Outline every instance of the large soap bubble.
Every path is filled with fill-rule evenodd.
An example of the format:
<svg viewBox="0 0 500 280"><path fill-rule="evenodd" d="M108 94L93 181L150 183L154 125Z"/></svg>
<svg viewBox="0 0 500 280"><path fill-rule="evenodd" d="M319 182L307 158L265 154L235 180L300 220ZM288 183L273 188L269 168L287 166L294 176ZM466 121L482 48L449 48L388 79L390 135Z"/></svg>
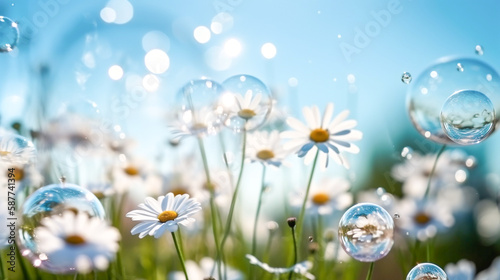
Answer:
<svg viewBox="0 0 500 280"><path fill-rule="evenodd" d="M83 212L92 217L104 219L105 213L102 205L95 195L89 191L77 185L65 183L59 184L52 184L39 189L29 196L23 205L21 212L22 218L21 225L18 231L18 243L20 246L20 251L23 256L29 259L33 266L40 268L53 273L70 273L75 271L75 267L69 267L53 262L46 255L39 251L34 232L35 228L41 225L42 219L53 215L59 215L66 211Z"/></svg>
<svg viewBox="0 0 500 280"><path fill-rule="evenodd" d="M430 263L421 263L414 267L408 274L406 280L426 280L430 279L435 280L446 280L448 279L446 274L441 268L434 264Z"/></svg>
<svg viewBox="0 0 500 280"><path fill-rule="evenodd" d="M500 110L500 77L492 67L485 63L475 59L455 59L453 60L445 59L423 71L413 82L407 94L407 107L411 121L420 134L433 141L444 144L455 144L446 134L441 124L440 116L442 107L447 99L453 94L458 91L465 90L473 90L483 93L492 103L495 111ZM495 116L492 131L494 131L498 116ZM457 71L457 64L460 64L462 71Z"/></svg>

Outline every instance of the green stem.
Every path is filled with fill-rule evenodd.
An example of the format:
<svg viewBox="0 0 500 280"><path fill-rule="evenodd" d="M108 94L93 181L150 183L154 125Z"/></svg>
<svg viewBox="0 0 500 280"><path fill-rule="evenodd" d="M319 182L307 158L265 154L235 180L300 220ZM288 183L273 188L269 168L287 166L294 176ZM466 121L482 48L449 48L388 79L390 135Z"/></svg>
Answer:
<svg viewBox="0 0 500 280"><path fill-rule="evenodd" d="M256 257L257 243L256 239L257 237L257 230L258 220L261 208L262 202L262 198L265 187L266 166L267 165L263 164L262 175L261 184L261 188L258 200L257 208L255 217L254 222L253 232L252 239L252 247L251 254ZM250 271L250 275L249 279L253 279L253 270L251 265Z"/></svg>
<svg viewBox="0 0 500 280"><path fill-rule="evenodd" d="M429 262L431 261L431 242L427 241L426 244L426 261Z"/></svg>
<svg viewBox="0 0 500 280"><path fill-rule="evenodd" d="M186 268L182 251L180 248L175 232L172 232L171 234L173 239L176 250L180 261L186 280L189 280Z"/></svg>
<svg viewBox="0 0 500 280"><path fill-rule="evenodd" d="M325 262L324 257L325 253L324 238L323 240L324 231L323 220L321 215L318 215L318 228L316 237L319 248L318 253L318 279L323 279L322 275L324 274Z"/></svg>
<svg viewBox="0 0 500 280"><path fill-rule="evenodd" d="M209 191L210 195L210 205L211 217L213 236L215 244L216 250L216 254L217 256L215 265L218 267L218 274L220 280L222 275L220 260L221 252L221 246L217 237L218 233L217 216L217 210L215 202L215 196L213 188L211 181L209 169L208 162L204 145L202 138L200 137L197 138L205 173L206 177L206 185Z"/></svg>
<svg viewBox="0 0 500 280"><path fill-rule="evenodd" d="M231 227L232 219L239 189L240 185L241 185L241 181L244 168L245 157L246 151L246 147L247 131L243 130L242 152L241 161L241 165L238 177L233 195L227 220L225 230L221 244L221 250L223 250L226 241L229 235Z"/></svg>
<svg viewBox="0 0 500 280"><path fill-rule="evenodd" d="M369 268L366 278L366 280L371 280L374 266L374 262L371 262Z"/></svg>
<svg viewBox="0 0 500 280"><path fill-rule="evenodd" d="M410 267L412 267L416 265L417 261L418 252L420 248L421 241L417 239L415 244L412 256L412 264L411 262Z"/></svg>
<svg viewBox="0 0 500 280"><path fill-rule="evenodd" d="M297 243L301 244L302 237L302 233L304 222L305 211L307 202L309 195L311 185L314 173L318 158L319 154L319 150L318 148L313 162L313 163L308 182L306 189L306 191L302 205L298 221L298 228L297 233L299 242Z"/></svg>
<svg viewBox="0 0 500 280"><path fill-rule="evenodd" d="M435 171L437 164L438 161L441 155L444 151L446 149L446 145L443 145L438 152L429 176L427 185L426 190L424 195L424 199L428 197L430 191L432 178L435 172Z"/></svg>
<svg viewBox="0 0 500 280"><path fill-rule="evenodd" d="M4 264L4 257L3 259L4 250L1 250L0 248L0 279L7 279L7 272L6 268Z"/></svg>
<svg viewBox="0 0 500 280"><path fill-rule="evenodd" d="M291 228L292 232L293 243L294 251L294 259L293 264L292 266L296 264L298 260L297 246L297 242L296 238L295 229L294 227ZM292 271L290 271L288 279L292 279L292 276L294 272L293 273L293 269Z"/></svg>

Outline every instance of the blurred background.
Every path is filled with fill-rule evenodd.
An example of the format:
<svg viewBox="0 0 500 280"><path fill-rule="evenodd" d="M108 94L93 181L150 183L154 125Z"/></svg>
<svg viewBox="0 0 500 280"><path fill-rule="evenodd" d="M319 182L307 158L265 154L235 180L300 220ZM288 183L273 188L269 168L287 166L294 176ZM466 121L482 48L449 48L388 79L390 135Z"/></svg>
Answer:
<svg viewBox="0 0 500 280"><path fill-rule="evenodd" d="M391 166L402 161L401 151L406 145L422 153L435 153L439 147L419 134L410 121L407 110L407 92L411 85L401 82L402 72L410 72L414 79L428 67L445 57L478 59L496 69L500 67L499 1L417 1L405 0L371 1L284 1L216 0L206 1L184 0L157 1L121 0L98 1L56 0L25 1L5 0L0 3L0 15L10 18L19 25L19 41L11 52L0 53L0 115L2 128L20 122L23 135L43 129L45 121L56 117L70 109L95 117L112 126L120 137L135 140L134 153L145 158L160 158L158 165L168 173L183 150L173 155L168 126L178 90L191 79L207 77L220 82L235 74L250 74L267 83L277 101L276 119L283 121L284 116L291 115L301 119L302 106L318 105L322 110L328 102L334 102L336 113L348 108L364 135L359 143L361 153L350 157L351 169L347 171L340 167L331 167L327 173L348 177L353 183L355 192L382 187L396 195L401 195L400 183L390 178ZM436 245L437 264L442 265L465 258L475 261L478 271L488 267L500 250L500 212L498 208L500 154L498 147L500 134L494 133L484 143L460 148L477 159L477 167L469 172L466 184L475 188L478 201L490 201L486 229L478 227L478 209L471 209L451 234L451 238ZM257 192L247 187L243 191L241 209L253 209ZM280 195L289 191L288 186L280 185L275 192ZM250 166L245 175L249 178L260 169ZM303 168L299 160L291 159L295 168ZM482 45L484 54L476 54L476 45ZM299 180L305 181L307 172L302 172ZM461 247L451 246L459 240Z"/></svg>

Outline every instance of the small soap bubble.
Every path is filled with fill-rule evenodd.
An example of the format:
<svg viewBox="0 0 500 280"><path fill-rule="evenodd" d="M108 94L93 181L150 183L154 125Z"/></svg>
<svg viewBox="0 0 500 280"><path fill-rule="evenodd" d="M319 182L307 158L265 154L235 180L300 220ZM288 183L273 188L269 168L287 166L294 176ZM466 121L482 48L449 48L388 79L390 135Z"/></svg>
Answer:
<svg viewBox="0 0 500 280"><path fill-rule="evenodd" d="M440 119L444 130L447 136L455 143L463 145L469 145L476 144L486 139L493 130L495 121L495 109L490 99L484 94L478 91L470 90L462 90L456 92L449 97L442 106Z"/></svg>
<svg viewBox="0 0 500 280"><path fill-rule="evenodd" d="M410 84L411 80L412 82L412 77L410 73L408 72L404 72L401 77L401 81L406 84Z"/></svg>
<svg viewBox="0 0 500 280"><path fill-rule="evenodd" d="M457 71L462 72L464 71L464 69L461 63L457 63Z"/></svg>
<svg viewBox="0 0 500 280"><path fill-rule="evenodd" d="M475 48L475 53L478 55L482 56L484 54L484 50L482 46L480 45L476 45Z"/></svg>
<svg viewBox="0 0 500 280"><path fill-rule="evenodd" d="M361 203L353 206L346 211L340 220L338 233L340 243L345 252L356 260L363 262L373 262L386 256L391 249L394 242L393 238L394 222L390 214L383 208L377 205L369 203Z"/></svg>
<svg viewBox="0 0 500 280"><path fill-rule="evenodd" d="M447 280L448 278L446 274L441 268L434 264L430 263L421 263L414 267L408 274L406 280Z"/></svg>
<svg viewBox="0 0 500 280"><path fill-rule="evenodd" d="M401 216L397 213L396 212L393 216L394 219L399 219L400 217Z"/></svg>
<svg viewBox="0 0 500 280"><path fill-rule="evenodd" d="M17 44L19 39L19 31L17 23L6 17L0 15L0 52L9 52L13 50Z"/></svg>
<svg viewBox="0 0 500 280"><path fill-rule="evenodd" d="M313 236L309 236L308 238L309 242L313 242L314 240Z"/></svg>

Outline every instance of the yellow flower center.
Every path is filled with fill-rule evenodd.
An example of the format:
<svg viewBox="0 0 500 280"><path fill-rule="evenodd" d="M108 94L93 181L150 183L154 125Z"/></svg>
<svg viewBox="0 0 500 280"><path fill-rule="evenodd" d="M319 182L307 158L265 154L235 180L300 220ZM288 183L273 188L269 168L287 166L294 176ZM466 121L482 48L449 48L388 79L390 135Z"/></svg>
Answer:
<svg viewBox="0 0 500 280"><path fill-rule="evenodd" d="M0 150L0 156L6 156L12 153L8 151L6 151Z"/></svg>
<svg viewBox="0 0 500 280"><path fill-rule="evenodd" d="M238 112L238 116L246 120L253 118L256 114L255 111L254 111L250 109L243 109Z"/></svg>
<svg viewBox="0 0 500 280"><path fill-rule="evenodd" d="M128 166L123 169L126 174L130 176L135 176L139 175L140 172L139 169L133 166Z"/></svg>
<svg viewBox="0 0 500 280"><path fill-rule="evenodd" d="M329 136L330 136L328 131L324 129L320 128L319 128L311 131L309 138L313 141L319 143L325 142L329 140Z"/></svg>
<svg viewBox="0 0 500 280"><path fill-rule="evenodd" d="M21 168L15 167L13 167L11 168L15 170L12 172L14 175L13 179L15 179L17 181L21 181L24 177L24 170Z"/></svg>
<svg viewBox="0 0 500 280"><path fill-rule="evenodd" d="M323 205L329 202L330 200L330 198L328 194L324 193L317 193L312 196L312 202L317 205Z"/></svg>
<svg viewBox="0 0 500 280"><path fill-rule="evenodd" d="M207 125L202 123L196 122L198 123L194 123L192 126L192 130L202 130L207 128Z"/></svg>
<svg viewBox="0 0 500 280"><path fill-rule="evenodd" d="M416 221L419 224L424 225L430 222L431 218L430 216L425 213L421 212L414 216L415 223Z"/></svg>
<svg viewBox="0 0 500 280"><path fill-rule="evenodd" d="M178 217L178 216L177 212L169 210L165 211L164 211L158 215L158 219L161 223L165 223L165 222L173 220Z"/></svg>
<svg viewBox="0 0 500 280"><path fill-rule="evenodd" d="M261 150L257 153L256 157L262 160L268 160L274 158L275 155L274 154L271 150Z"/></svg>
<svg viewBox="0 0 500 280"><path fill-rule="evenodd" d="M203 188L211 192L215 191L217 189L217 185L213 183L211 183L209 184L205 182L203 185Z"/></svg>
<svg viewBox="0 0 500 280"><path fill-rule="evenodd" d="M92 193L99 199L101 199L105 197L104 193L100 191L96 191Z"/></svg>
<svg viewBox="0 0 500 280"><path fill-rule="evenodd" d="M86 242L84 238L79 235L70 235L65 238L66 243L73 245L81 245L85 243Z"/></svg>
<svg viewBox="0 0 500 280"><path fill-rule="evenodd" d="M189 194L185 188L181 186L177 186L179 187L175 187L169 191L171 192L175 195L174 196L186 194Z"/></svg>
<svg viewBox="0 0 500 280"><path fill-rule="evenodd" d="M378 229L378 227L374 225L370 224L365 225L362 229L367 233L370 234L374 235L373 234L377 233Z"/></svg>

